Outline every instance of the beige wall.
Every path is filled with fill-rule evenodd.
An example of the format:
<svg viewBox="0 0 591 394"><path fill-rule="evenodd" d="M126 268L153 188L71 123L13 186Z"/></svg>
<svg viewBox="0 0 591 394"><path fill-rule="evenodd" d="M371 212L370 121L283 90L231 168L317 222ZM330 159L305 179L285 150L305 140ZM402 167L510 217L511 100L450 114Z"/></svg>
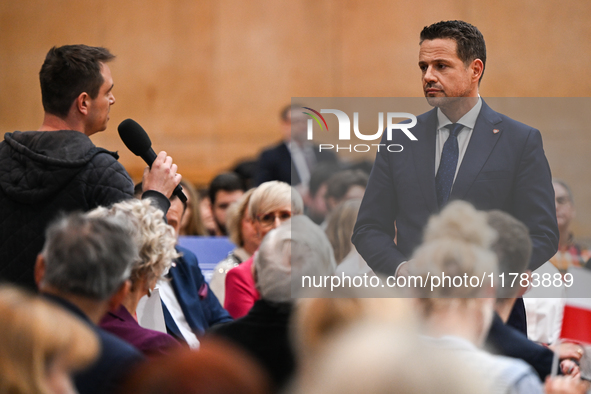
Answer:
<svg viewBox="0 0 591 394"><path fill-rule="evenodd" d="M489 58L481 90L483 96L583 97L591 94L591 79L587 77L591 61L591 2L580 0L565 1L499 0L492 2L460 0L451 1L325 0L217 0L50 0L5 0L0 3L0 131L36 129L43 119L37 75L47 50L54 45L81 43L105 46L119 57L112 65L117 103L112 109L108 131L92 138L96 144L121 152L121 161L134 177L138 177L143 166L140 160L129 154L119 139L115 127L128 116L142 124L151 136L156 150L165 149L173 156L185 177L197 183L207 183L215 173L228 168L241 158L253 157L265 146L279 139L277 111L294 96L420 96L419 71L417 66L418 34L423 26L443 19L466 19L480 28L487 41ZM591 236L591 194L587 165L591 138L585 129L573 129L563 134L542 129L547 153L555 174L573 184L579 207L578 232Z"/></svg>

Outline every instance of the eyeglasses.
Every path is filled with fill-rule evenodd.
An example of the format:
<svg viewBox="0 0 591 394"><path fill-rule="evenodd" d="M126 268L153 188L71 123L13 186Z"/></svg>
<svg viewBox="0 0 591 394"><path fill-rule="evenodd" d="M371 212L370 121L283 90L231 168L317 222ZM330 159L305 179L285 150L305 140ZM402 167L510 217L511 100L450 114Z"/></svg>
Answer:
<svg viewBox="0 0 591 394"><path fill-rule="evenodd" d="M282 210L280 211L275 211L260 215L257 218L260 223L265 226L272 226L278 218L281 223L291 218L292 214L291 211Z"/></svg>

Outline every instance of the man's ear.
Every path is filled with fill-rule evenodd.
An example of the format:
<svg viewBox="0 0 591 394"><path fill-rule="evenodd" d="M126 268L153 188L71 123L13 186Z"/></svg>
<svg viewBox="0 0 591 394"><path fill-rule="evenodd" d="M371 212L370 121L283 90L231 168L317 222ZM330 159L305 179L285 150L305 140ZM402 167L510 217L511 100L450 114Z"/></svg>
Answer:
<svg viewBox="0 0 591 394"><path fill-rule="evenodd" d="M44 278L46 270L45 262L44 258L42 254L38 254L35 265L34 270L34 279L38 289L40 288L40 284Z"/></svg>
<svg viewBox="0 0 591 394"><path fill-rule="evenodd" d="M90 97L86 92L82 92L76 99L74 105L76 106L76 110L81 113L85 115L88 115L90 102Z"/></svg>
<svg viewBox="0 0 591 394"><path fill-rule="evenodd" d="M484 65L481 59L476 59L474 60L473 60L470 66L472 73L472 80L476 82L478 82L479 81L484 69Z"/></svg>
<svg viewBox="0 0 591 394"><path fill-rule="evenodd" d="M115 312L119 307L129 292L131 288L131 280L125 280L115 294L109 299L108 303L109 311Z"/></svg>

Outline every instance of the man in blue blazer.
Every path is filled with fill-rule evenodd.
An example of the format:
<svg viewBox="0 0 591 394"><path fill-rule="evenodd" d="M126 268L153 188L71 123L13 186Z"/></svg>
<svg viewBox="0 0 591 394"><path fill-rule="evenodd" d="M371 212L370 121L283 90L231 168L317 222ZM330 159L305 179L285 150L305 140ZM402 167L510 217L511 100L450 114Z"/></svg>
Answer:
<svg viewBox="0 0 591 394"><path fill-rule="evenodd" d="M394 135L392 141L382 140L385 144L398 143L404 146L403 152L391 153L384 149L378 152L356 223L352 240L359 252L374 271L390 275L407 273L406 263L422 240L422 232L430 215L438 212L448 201L456 199L466 200L481 210L499 209L512 215L528 227L533 245L529 268L534 270L555 254L559 242L550 169L542 147L542 140L539 131L494 111L480 98L478 89L486 63L486 50L483 36L476 27L461 21L445 21L424 28L420 36L419 66L422 72L422 83L425 96L434 109L417 117L417 125L410 129L418 141L411 141L404 135Z"/></svg>
<svg viewBox="0 0 591 394"><path fill-rule="evenodd" d="M181 255L174 263L168 274L169 281L160 281L159 286L163 302L163 312L168 333L180 340L187 342L190 347L197 347L199 343L199 337L203 335L205 331L215 324L227 322L233 320L226 310L221 306L217 298L206 282L198 263L197 257L189 250L176 245L176 249ZM167 221L173 227L178 235L179 229L186 206L178 197L174 196L170 199L171 205L167 213Z"/></svg>

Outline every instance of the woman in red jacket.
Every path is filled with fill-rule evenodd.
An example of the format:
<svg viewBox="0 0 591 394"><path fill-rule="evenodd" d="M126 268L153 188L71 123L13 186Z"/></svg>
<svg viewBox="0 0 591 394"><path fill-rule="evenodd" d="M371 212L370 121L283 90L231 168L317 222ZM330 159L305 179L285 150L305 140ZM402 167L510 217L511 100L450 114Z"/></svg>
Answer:
<svg viewBox="0 0 591 394"><path fill-rule="evenodd" d="M276 181L262 183L253 193L249 203L249 211L256 230L262 240L267 233L278 226L293 215L303 214L303 202L299 193L287 183ZM245 316L256 301L261 297L256 287L253 261L254 255L247 260L227 273L226 278L225 298L224 307L234 319Z"/></svg>

